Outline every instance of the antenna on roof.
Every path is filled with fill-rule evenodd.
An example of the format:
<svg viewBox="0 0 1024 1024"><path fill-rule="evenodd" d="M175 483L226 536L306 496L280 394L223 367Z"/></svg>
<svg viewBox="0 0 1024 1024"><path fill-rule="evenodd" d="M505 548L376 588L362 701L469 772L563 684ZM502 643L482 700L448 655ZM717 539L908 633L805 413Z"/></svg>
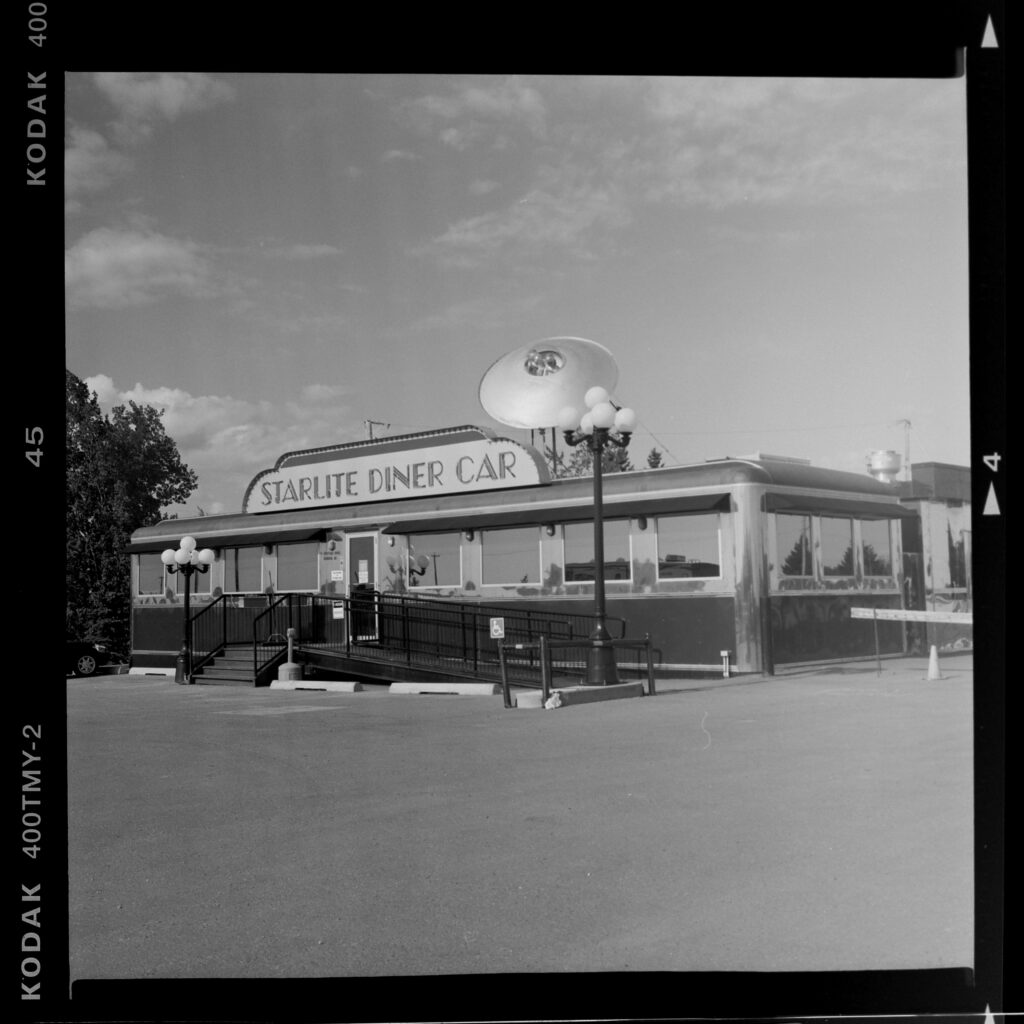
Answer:
<svg viewBox="0 0 1024 1024"><path fill-rule="evenodd" d="M376 425L385 429L385 430L390 429L391 424L380 421L375 421L371 419L364 420L364 425L367 429L369 440L374 440L373 429Z"/></svg>
<svg viewBox="0 0 1024 1024"><path fill-rule="evenodd" d="M906 482L911 482L912 478L912 471L910 457L910 434L911 422L908 418L897 421L904 426L904 469Z"/></svg>

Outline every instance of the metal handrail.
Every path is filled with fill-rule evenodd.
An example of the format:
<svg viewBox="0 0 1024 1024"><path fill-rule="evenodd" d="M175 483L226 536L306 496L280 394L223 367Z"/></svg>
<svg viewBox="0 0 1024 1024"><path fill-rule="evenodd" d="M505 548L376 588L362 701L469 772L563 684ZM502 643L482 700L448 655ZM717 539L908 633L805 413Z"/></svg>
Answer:
<svg viewBox="0 0 1024 1024"><path fill-rule="evenodd" d="M527 681L517 678L517 684L542 690L542 699L545 704L550 696L555 665L552 652L556 650L566 651L571 649L580 650L582 657L562 661L560 667L564 670L573 664L581 675L585 672L586 652L591 646L587 641L551 639L542 635L537 642L515 643L499 642L499 649L504 707L512 708L510 685L510 677L514 664L509 661L508 652L537 652L539 656L540 681ZM636 649L646 651L647 696L654 696L656 692L654 669L654 654L650 634L645 634L643 640L612 639L607 645L616 650ZM639 671L639 658L636 666Z"/></svg>
<svg viewBox="0 0 1024 1024"><path fill-rule="evenodd" d="M577 613L546 613L503 606L368 591L353 597L313 594L292 594L291 615L301 621L298 643L350 655L355 647L361 656L380 661L400 661L407 666L457 671L494 678L500 675L497 641L490 633L491 618L503 617L506 638L529 642L554 634L554 638L576 644L586 644L594 617ZM536 676L536 662L519 672L527 680ZM341 605L343 618L337 620L328 610ZM613 620L613 627L624 633L625 620Z"/></svg>
<svg viewBox="0 0 1024 1024"><path fill-rule="evenodd" d="M261 672L273 659L279 655L282 644L277 645L271 654L261 659L260 655L261 649L270 646L269 641L276 635L281 635L283 640L284 631L279 631L274 629L275 612L284 604L288 604L288 623L286 629L292 625L292 598L305 595L284 594L269 603L267 608L254 618L252 625L253 659L253 677L254 681L258 679ZM264 619L270 619L271 625L266 641L261 642L259 632Z"/></svg>
<svg viewBox="0 0 1024 1024"><path fill-rule="evenodd" d="M227 629L226 618L227 604L226 595L222 594L190 616L188 625L189 637L189 648L192 654L192 673L207 662L213 659L226 644ZM220 631L218 636L215 623L211 622L213 628L211 642L203 644L200 650L206 652L197 654L196 624L200 626L199 636L203 637L203 631L208 624L206 620L207 616L213 619L212 612L219 607Z"/></svg>

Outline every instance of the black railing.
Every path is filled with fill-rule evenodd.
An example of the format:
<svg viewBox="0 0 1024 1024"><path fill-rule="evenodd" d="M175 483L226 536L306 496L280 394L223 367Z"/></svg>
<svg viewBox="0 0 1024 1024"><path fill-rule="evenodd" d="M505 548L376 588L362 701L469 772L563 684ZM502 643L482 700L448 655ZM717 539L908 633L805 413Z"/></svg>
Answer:
<svg viewBox="0 0 1024 1024"><path fill-rule="evenodd" d="M554 688L585 685L587 666L587 655L592 645L583 641L552 640L543 636L534 642L522 643L500 642L499 653L504 704L506 708L513 707L509 684L514 681L518 685L541 689L543 702L547 702ZM646 682L648 696L655 696L654 653L649 634L641 642L615 638L610 644L615 654L616 667L621 678L626 682L630 677Z"/></svg>
<svg viewBox="0 0 1024 1024"><path fill-rule="evenodd" d="M354 593L348 598L296 594L286 595L269 609L259 627L267 637L286 633L288 626L296 629L296 644L331 652L456 673L500 678L499 641L535 643L541 636L584 644L594 628L594 616L533 610L368 591ZM611 619L608 626L621 637L626 629L624 619ZM536 665L526 669L527 676L536 672ZM265 643L269 654L274 644Z"/></svg>
<svg viewBox="0 0 1024 1024"><path fill-rule="evenodd" d="M266 612L268 598L251 595L226 595L222 594L191 616L189 624L192 659L191 669L193 673L205 663L211 660L229 644L250 644L253 640L254 621Z"/></svg>
<svg viewBox="0 0 1024 1024"><path fill-rule="evenodd" d="M215 656L225 646L227 603L223 594L192 615L189 622L191 659L192 657L191 672L195 672L201 666Z"/></svg>
<svg viewBox="0 0 1024 1024"><path fill-rule="evenodd" d="M311 595L293 594L283 594L271 600L267 608L253 619L250 636L253 647L253 677L255 682L287 648L287 631L294 627L297 637L308 631L304 626L304 619L308 617L308 606L304 599Z"/></svg>
<svg viewBox="0 0 1024 1024"><path fill-rule="evenodd" d="M541 663L536 647L541 638L584 651L595 624L593 615L531 609L364 591L354 591L349 598L295 593L266 598L267 605L253 606L233 595L219 597L192 617L194 670L229 644L252 644L254 679L267 670L286 648L288 628L295 629L295 643L301 647L465 675L502 678L500 646L522 645L522 655L507 659L506 673L527 685L536 685ZM620 641L625 632L625 619L607 618L608 628Z"/></svg>

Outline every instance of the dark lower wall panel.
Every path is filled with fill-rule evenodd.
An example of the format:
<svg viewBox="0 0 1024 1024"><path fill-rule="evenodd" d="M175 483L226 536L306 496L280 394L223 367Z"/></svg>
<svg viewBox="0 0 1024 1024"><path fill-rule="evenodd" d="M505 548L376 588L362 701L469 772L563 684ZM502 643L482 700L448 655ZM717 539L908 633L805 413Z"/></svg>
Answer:
<svg viewBox="0 0 1024 1024"><path fill-rule="evenodd" d="M899 595L863 594L831 595L825 594L772 596L769 601L774 661L776 665L788 663L872 656L875 652L874 623L869 620L851 619L850 607L900 608ZM878 622L879 651L884 654L904 653L905 624L898 622Z"/></svg>
<svg viewBox="0 0 1024 1024"><path fill-rule="evenodd" d="M156 606L133 607L132 630L132 651L169 651L178 652L182 646L183 610L180 606ZM154 663L150 657L149 662Z"/></svg>
<svg viewBox="0 0 1024 1024"><path fill-rule="evenodd" d="M607 615L626 620L626 639L638 640L649 634L656 652L656 659L658 664L697 664L720 665L722 650L735 651L735 606L733 596L657 597L607 600ZM577 601L530 602L531 609L588 614L593 613L593 602L589 600ZM613 637L619 634L612 628Z"/></svg>
<svg viewBox="0 0 1024 1024"><path fill-rule="evenodd" d="M650 633L659 664L721 664L721 650L735 651L735 604L731 595L699 597L654 597L638 599L608 599L607 615L626 620L626 637L635 641ZM182 640L182 608L175 606L153 605L133 608L132 651L154 651L179 652ZM593 602L588 599L574 601L538 599L509 602L509 606L542 614L546 612L593 614ZM617 623L611 627L612 636L618 636ZM146 663L154 663L151 655Z"/></svg>

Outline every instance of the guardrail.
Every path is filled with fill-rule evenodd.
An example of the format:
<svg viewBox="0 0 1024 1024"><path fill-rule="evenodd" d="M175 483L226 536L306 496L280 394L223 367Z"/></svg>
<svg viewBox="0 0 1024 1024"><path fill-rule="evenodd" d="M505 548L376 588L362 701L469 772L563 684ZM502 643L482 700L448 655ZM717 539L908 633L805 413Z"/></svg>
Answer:
<svg viewBox="0 0 1024 1024"><path fill-rule="evenodd" d="M878 630L878 621L922 622L931 623L973 625L973 612L956 612L858 607L850 607L850 618L873 621L876 661L879 674L881 673L881 661Z"/></svg>
<svg viewBox="0 0 1024 1024"><path fill-rule="evenodd" d="M587 652L593 644L585 640L566 640L552 639L542 635L537 641L508 643L505 639L497 641L504 705L507 709L512 707L510 686L512 673L518 669L516 681L518 685L541 689L545 704L550 696L556 669L573 680L569 685L581 685L586 671ZM616 655L616 664L618 668L646 675L647 694L652 697L656 693L653 660L653 649L649 634L640 641L616 639L608 643L615 651L632 650L644 652L645 658L636 657L635 664L621 663ZM512 659L525 658L532 670L535 654L537 669L525 674L521 671L525 666L510 661L510 654ZM565 657L569 651L579 652L577 656ZM556 660L553 652L566 652ZM539 682L535 675L539 670Z"/></svg>
<svg viewBox="0 0 1024 1024"><path fill-rule="evenodd" d="M511 608L504 606L367 591L354 593L349 597L303 594L283 595L267 612L260 629L267 634L284 633L289 625L297 629L296 643L324 651L438 670L497 678L499 674L498 638L493 629L498 619L507 640L533 644L542 636L584 646L594 627L594 615ZM612 618L606 621L620 639L625 631L625 620ZM527 679L535 678L537 666L523 670Z"/></svg>

